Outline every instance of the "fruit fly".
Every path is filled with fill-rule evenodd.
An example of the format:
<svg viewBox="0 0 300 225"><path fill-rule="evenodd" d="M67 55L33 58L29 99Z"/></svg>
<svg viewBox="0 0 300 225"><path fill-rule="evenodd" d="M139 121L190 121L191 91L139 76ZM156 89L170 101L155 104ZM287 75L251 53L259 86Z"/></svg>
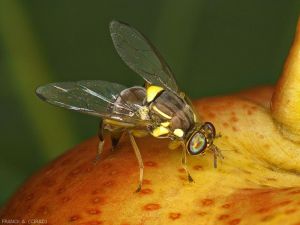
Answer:
<svg viewBox="0 0 300 225"><path fill-rule="evenodd" d="M194 110L191 102L187 96L179 89L171 70L158 51L146 37L137 30L127 24L117 21L112 21L109 27L112 40L115 48L122 59L128 66L145 80L145 86L140 86L126 87L120 84L97 80L89 80L85 81L52 83L37 88L36 93L43 100L51 104L73 110L99 117L101 118L98 135L100 140L96 159L98 159L103 150L104 140L104 131L110 132L112 143L112 150L116 147L120 138L124 132L127 132L139 164L140 171L139 182L137 191L140 191L142 184L144 167L140 151L134 138L150 134L156 138L170 138L173 148L182 147L182 165L186 172L187 177L189 181L193 181L187 167L187 154L196 155L203 153L207 149L213 152L214 158L214 166L217 167L217 158L222 156L219 150L213 143L216 136L215 126L209 122L203 122Z"/></svg>

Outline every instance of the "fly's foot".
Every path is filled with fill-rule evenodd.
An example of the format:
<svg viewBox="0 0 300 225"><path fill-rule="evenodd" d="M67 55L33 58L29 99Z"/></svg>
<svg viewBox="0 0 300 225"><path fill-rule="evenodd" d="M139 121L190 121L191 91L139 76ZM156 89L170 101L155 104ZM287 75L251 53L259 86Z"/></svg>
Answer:
<svg viewBox="0 0 300 225"><path fill-rule="evenodd" d="M135 192L135 193L139 193L141 191L142 185L140 182L139 184Z"/></svg>
<svg viewBox="0 0 300 225"><path fill-rule="evenodd" d="M93 161L94 165L96 165L100 159L100 155L98 153Z"/></svg>
<svg viewBox="0 0 300 225"><path fill-rule="evenodd" d="M187 176L189 183L190 183L194 182L194 180L190 174L188 172Z"/></svg>

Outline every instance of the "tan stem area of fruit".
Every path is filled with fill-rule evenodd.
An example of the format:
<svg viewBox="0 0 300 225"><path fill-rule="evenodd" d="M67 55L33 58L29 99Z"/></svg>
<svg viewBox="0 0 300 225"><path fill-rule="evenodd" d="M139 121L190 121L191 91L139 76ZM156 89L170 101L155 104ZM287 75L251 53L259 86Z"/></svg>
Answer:
<svg viewBox="0 0 300 225"><path fill-rule="evenodd" d="M228 97L229 106L232 110L230 115L228 111L218 110L218 119L222 119L217 124L221 123L222 125L227 124L232 127L232 132L227 136L226 144L231 142L231 146L223 147L223 149L232 148L237 142L244 147L248 154L249 154L264 160L278 169L284 170L297 173L300 172L300 153L299 155L300 145L291 141L282 135L272 118L268 106L270 101L264 102L260 99L260 103L256 101L258 97L254 95L260 92L270 91L270 88L265 88L258 90L257 88L253 94L239 94L245 99L241 99L232 97ZM224 132L224 127L218 127L221 133ZM223 139L218 140L221 144L224 139ZM228 121L223 121L225 117ZM270 100L271 93L270 92L269 98Z"/></svg>
<svg viewBox="0 0 300 225"><path fill-rule="evenodd" d="M272 100L271 110L273 117L278 124L278 127L281 131L284 137L288 138L291 140L299 143L300 141L300 80L300 18L298 21L297 29L293 44L290 51L283 70L282 75L277 84Z"/></svg>

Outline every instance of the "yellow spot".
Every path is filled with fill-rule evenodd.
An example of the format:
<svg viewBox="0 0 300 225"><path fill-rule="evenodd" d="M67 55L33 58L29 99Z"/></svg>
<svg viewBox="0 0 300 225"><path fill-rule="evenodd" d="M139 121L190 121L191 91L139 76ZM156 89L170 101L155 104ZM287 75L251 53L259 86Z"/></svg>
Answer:
<svg viewBox="0 0 300 225"><path fill-rule="evenodd" d="M159 93L164 90L162 87L156 86L149 86L147 89L146 93L147 97L147 101L148 103L154 100L158 93Z"/></svg>
<svg viewBox="0 0 300 225"><path fill-rule="evenodd" d="M160 110L155 106L153 106L153 110L154 110L167 119L170 119L173 118Z"/></svg>
<svg viewBox="0 0 300 225"><path fill-rule="evenodd" d="M166 128L162 126L160 126L156 128L152 131L152 135L155 137L158 137L162 135L167 134L169 133L169 129Z"/></svg>
<svg viewBox="0 0 300 225"><path fill-rule="evenodd" d="M132 130L132 132L133 136L138 137L138 138L147 136L149 133L145 130Z"/></svg>
<svg viewBox="0 0 300 225"><path fill-rule="evenodd" d="M177 136L180 137L183 137L184 133L182 129L176 129L172 132Z"/></svg>
<svg viewBox="0 0 300 225"><path fill-rule="evenodd" d="M167 122L163 122L160 124L164 127L168 127L170 124L170 122L166 121Z"/></svg>

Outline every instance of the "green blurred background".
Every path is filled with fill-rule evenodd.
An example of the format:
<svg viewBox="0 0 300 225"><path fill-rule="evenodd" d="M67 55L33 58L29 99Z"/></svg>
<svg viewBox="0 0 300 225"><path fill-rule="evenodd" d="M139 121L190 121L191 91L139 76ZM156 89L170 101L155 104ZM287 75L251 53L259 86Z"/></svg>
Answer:
<svg viewBox="0 0 300 225"><path fill-rule="evenodd" d="M52 107L35 97L34 89L39 85L57 81L70 81L86 79L98 79L118 82L127 85L142 84L142 80L125 66L114 50L108 31L108 22L113 19L125 21L137 28L147 35L162 53L174 71L180 87L194 98L228 93L259 85L276 83L292 40L300 6L300 0L196 0L184 1L168 0L164 1L154 0L149 1L135 0L85 1L51 0L46 1L34 0L21 1L13 0L0 0L0 98L1 102L0 119L1 128L0 167L0 205L4 203L7 199L26 178L47 162L71 147L96 134L98 119Z"/></svg>

